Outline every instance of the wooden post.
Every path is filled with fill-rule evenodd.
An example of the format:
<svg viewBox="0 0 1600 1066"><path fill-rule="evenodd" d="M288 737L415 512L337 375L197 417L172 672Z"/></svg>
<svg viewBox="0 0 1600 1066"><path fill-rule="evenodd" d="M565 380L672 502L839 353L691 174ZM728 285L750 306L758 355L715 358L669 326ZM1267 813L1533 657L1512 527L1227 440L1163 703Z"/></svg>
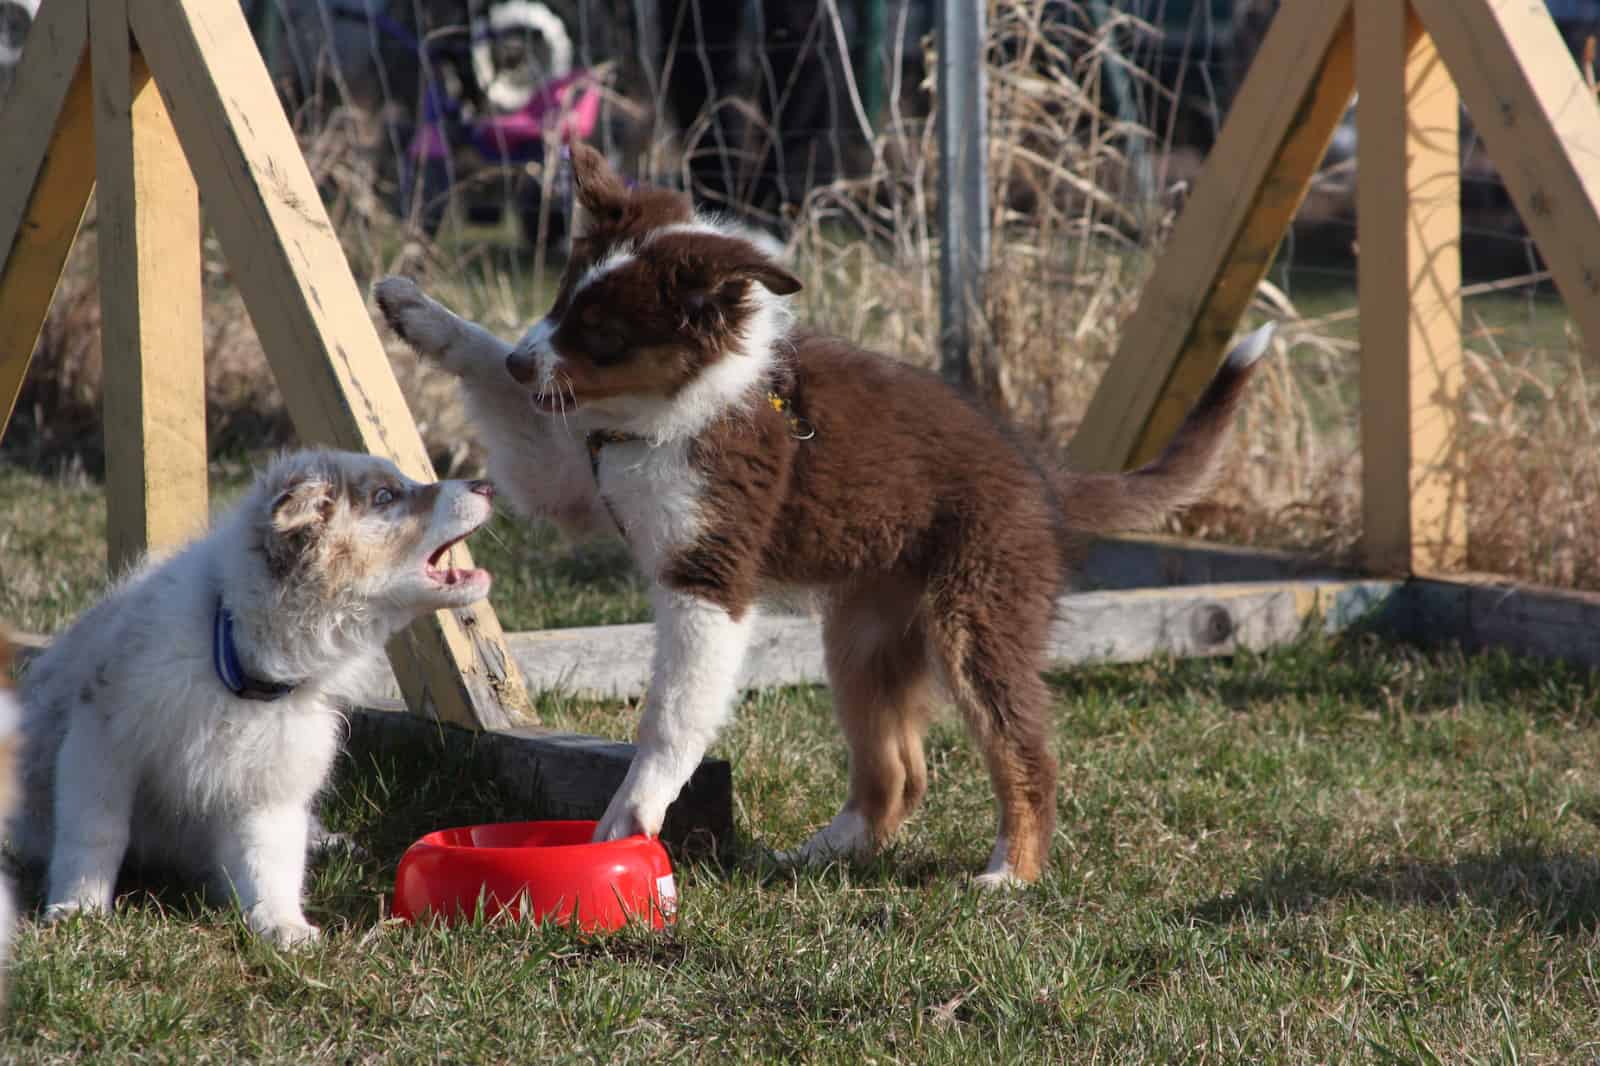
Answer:
<svg viewBox="0 0 1600 1066"><path fill-rule="evenodd" d="M50 0L33 26L16 76L0 111L0 248L7 249L0 273L0 436L8 424L51 300L90 199L95 182L93 109L85 0Z"/></svg>
<svg viewBox="0 0 1600 1066"><path fill-rule="evenodd" d="M201 273L201 230L197 189L157 88L139 54L130 54L126 0L94 0L91 13L99 219L98 245L102 311L103 395L109 565L118 574L150 549L180 544L206 525L208 493Z"/></svg>
<svg viewBox="0 0 1600 1066"><path fill-rule="evenodd" d="M432 467L373 323L239 6L210 0L126 0L134 33L166 101L196 181L298 433L305 440L389 457L411 478L432 480ZM519 724L528 710L526 691L492 608L483 603L453 612L439 612L411 626L388 650L411 709L473 728L502 728ZM450 566L470 567L470 552L460 544L450 552Z"/></svg>
<svg viewBox="0 0 1600 1066"><path fill-rule="evenodd" d="M1461 95L1521 217L1530 232L1591 352L1600 352L1600 104L1584 80L1544 3L1527 0L1412 0L1445 63L1457 76Z"/></svg>
<svg viewBox="0 0 1600 1066"><path fill-rule="evenodd" d="M1116 353L1071 443L1070 460L1076 469L1115 471L1153 458L1163 447L1211 379L1311 181L1354 90L1354 50L1350 0L1289 0L1278 12L1172 234L1147 281L1137 314L1127 323Z"/></svg>
<svg viewBox="0 0 1600 1066"><path fill-rule="evenodd" d="M1459 101L1452 78L1409 4L1386 0L1356 0L1361 155L1358 179L1361 421L1363 466L1363 563L1379 573L1424 572L1463 567L1466 561L1466 483L1461 469L1462 385L1459 140Z"/></svg>
<svg viewBox="0 0 1600 1066"><path fill-rule="evenodd" d="M96 154L108 188L102 212L108 404L108 451L133 463L112 473L118 560L142 544L171 540L204 505L203 382L199 374L198 187L233 270L297 429L309 441L387 456L414 478L431 480L431 465L239 6L202 0L93 0L97 32L90 34L89 0L51 0L33 29L16 85L0 116L0 239L8 250L0 280L0 413L8 416L94 183ZM421 620L390 644L390 655L410 707L417 712L478 729L520 725L528 710L526 691L492 609L487 603ZM150 72L138 65L127 44L130 25ZM465 568L471 556L458 545L449 562ZM189 168L176 167L173 127ZM99 57L97 85L89 52Z"/></svg>

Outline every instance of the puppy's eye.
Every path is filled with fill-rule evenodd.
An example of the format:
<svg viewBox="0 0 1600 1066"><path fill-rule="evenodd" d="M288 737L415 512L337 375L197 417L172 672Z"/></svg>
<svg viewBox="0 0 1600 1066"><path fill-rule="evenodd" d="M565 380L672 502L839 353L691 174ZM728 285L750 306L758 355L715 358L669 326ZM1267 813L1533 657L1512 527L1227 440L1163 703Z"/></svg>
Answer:
<svg viewBox="0 0 1600 1066"><path fill-rule="evenodd" d="M393 503L398 497L396 491L389 487L380 487L372 493L371 502L373 506L380 507Z"/></svg>
<svg viewBox="0 0 1600 1066"><path fill-rule="evenodd" d="M586 337L586 346L595 363L599 365L613 364L620 361L626 353L626 340L618 330L608 328L590 329Z"/></svg>

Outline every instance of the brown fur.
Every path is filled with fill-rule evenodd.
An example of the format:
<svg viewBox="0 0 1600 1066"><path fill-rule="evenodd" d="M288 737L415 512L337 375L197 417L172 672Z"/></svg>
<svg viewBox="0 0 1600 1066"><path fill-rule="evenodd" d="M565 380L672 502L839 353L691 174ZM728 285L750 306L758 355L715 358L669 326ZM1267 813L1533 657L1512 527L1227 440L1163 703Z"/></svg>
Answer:
<svg viewBox="0 0 1600 1066"><path fill-rule="evenodd" d="M701 537L668 559L659 576L666 585L716 603L739 618L766 588L801 586L823 592L826 662L851 760L849 801L878 843L889 839L922 798L927 778L921 742L934 681L943 682L983 750L998 801L1006 861L1013 875L1031 881L1041 872L1054 828L1057 763L1047 744L1048 692L1040 677L1050 623L1077 551L1094 532L1148 526L1205 490L1249 370L1221 373L1161 460L1128 475L1075 475L1044 465L989 416L928 373L822 333L790 332L772 382L816 433L805 441L759 395L706 429L690 452L706 483ZM592 156L576 152L578 194L596 227L584 237L550 317L568 391L579 400L636 392L673 396L715 360L736 357L758 285L782 296L800 284L739 235L681 231L642 240L653 227L685 221L687 201L661 190L628 190ZM579 287L581 275L622 241L635 259Z"/></svg>

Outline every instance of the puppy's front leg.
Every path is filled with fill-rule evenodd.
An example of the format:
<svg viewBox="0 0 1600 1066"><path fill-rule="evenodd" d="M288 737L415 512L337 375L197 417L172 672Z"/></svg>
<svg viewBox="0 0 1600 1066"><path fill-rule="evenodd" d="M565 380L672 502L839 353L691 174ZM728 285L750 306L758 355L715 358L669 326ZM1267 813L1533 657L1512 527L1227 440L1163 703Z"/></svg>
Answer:
<svg viewBox="0 0 1600 1066"><path fill-rule="evenodd" d="M250 928L284 947L315 940L319 931L304 918L301 899L308 843L309 813L302 805L284 804L241 812L235 821L222 827L218 847L218 873L226 887L233 892Z"/></svg>
<svg viewBox="0 0 1600 1066"><path fill-rule="evenodd" d="M116 759L104 734L94 723L81 720L69 727L57 755L54 803L54 835L49 865L45 921L54 921L79 911L106 912L112 905L117 875L128 846L135 782L124 760Z"/></svg>
<svg viewBox="0 0 1600 1066"><path fill-rule="evenodd" d="M738 619L719 606L683 593L659 590L655 598L655 650L651 681L639 729L636 756L595 833L596 841L614 840L640 833L658 835L668 806L676 797L731 714L740 666L748 646L755 612L747 609Z"/></svg>
<svg viewBox="0 0 1600 1066"><path fill-rule="evenodd" d="M515 389L515 384L506 369L506 359L513 347L482 327L455 314L422 292L410 278L390 276L379 281L374 290L376 300L389 325L399 337L419 354L466 380L485 379L503 391Z"/></svg>

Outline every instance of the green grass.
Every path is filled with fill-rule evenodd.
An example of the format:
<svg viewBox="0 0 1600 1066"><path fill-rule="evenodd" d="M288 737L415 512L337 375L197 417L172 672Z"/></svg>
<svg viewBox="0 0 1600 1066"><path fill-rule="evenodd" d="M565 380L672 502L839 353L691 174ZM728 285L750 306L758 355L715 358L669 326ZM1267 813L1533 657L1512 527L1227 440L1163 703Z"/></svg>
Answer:
<svg viewBox="0 0 1600 1066"><path fill-rule="evenodd" d="M1305 644L1263 657L1089 670L1055 679L1057 744L1064 764L1054 859L1041 885L1015 894L980 896L966 885L991 845L992 804L980 761L953 721L939 719L928 744L933 786L926 807L891 854L867 866L783 875L762 860L762 846L789 846L830 815L842 795L842 755L825 692L793 689L750 696L718 752L733 761L741 843L723 863L680 863L682 918L671 932L581 939L563 930L516 926L416 929L383 920L383 901L404 844L428 828L475 819L537 815L435 760L398 752L369 765L340 767L325 816L366 850L321 861L309 888L309 910L330 936L309 952L283 956L249 939L236 919L166 885L133 886L116 917L43 929L24 921L3 1061L337 1062L729 1060L839 1062L1589 1062L1600 1049L1600 729L1593 715L1600 679L1506 658L1423 653L1358 641ZM634 709L611 703L546 700L542 713L556 726L626 736Z"/></svg>
<svg viewBox="0 0 1600 1066"><path fill-rule="evenodd" d="M817 1062L1588 1062L1600 1057L1600 678L1499 656L1424 653L1354 638L1237 659L1087 670L1053 679L1062 782L1053 864L1035 889L986 897L967 886L992 844L992 800L980 760L955 721L938 718L927 744L933 785L927 805L889 855L868 865L787 875L770 866L764 849L791 846L832 815L844 792L843 751L823 689L754 693L715 753L733 761L740 840L720 861L680 860L681 920L671 932L582 939L564 930L505 925L415 930L385 918L394 869L407 842L439 825L540 815L435 754L395 751L367 764L342 763L324 803L324 819L360 846L319 860L308 887L308 910L329 937L307 952L283 955L253 940L234 916L169 883L129 880L115 918L38 927L38 878L28 878L0 1062L812 1061ZM0 615L26 631L55 631L101 589L103 500L94 482L0 466ZM473 546L497 574L496 606L511 628L634 620L648 615L641 587L617 549L567 547L502 517ZM627 738L638 714L632 705L544 697L539 714L548 725ZM238 471L218 477L212 494L225 501L243 481Z"/></svg>

